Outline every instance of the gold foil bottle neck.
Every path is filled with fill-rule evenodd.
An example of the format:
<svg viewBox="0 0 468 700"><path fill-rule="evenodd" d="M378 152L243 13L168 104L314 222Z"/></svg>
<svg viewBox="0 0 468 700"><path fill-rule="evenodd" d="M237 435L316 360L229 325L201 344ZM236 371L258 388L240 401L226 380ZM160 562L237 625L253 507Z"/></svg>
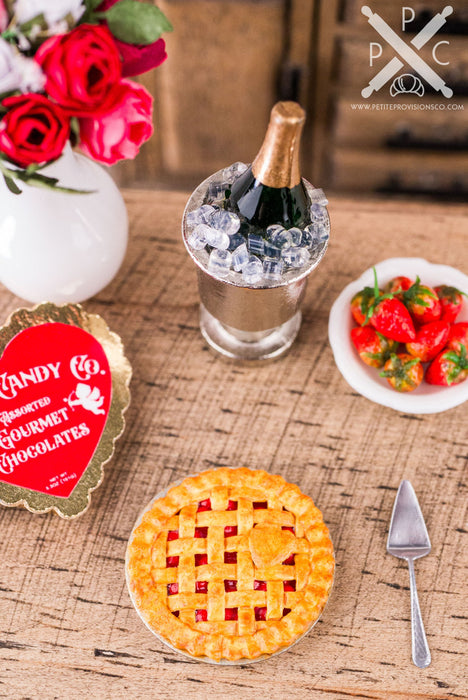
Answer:
<svg viewBox="0 0 468 700"><path fill-rule="evenodd" d="M299 161L300 140L305 119L305 112L298 103L290 101L276 103L271 112L269 125L261 148L252 165L253 175L263 184L269 187L278 188L286 187L291 188L299 184L301 180Z"/></svg>

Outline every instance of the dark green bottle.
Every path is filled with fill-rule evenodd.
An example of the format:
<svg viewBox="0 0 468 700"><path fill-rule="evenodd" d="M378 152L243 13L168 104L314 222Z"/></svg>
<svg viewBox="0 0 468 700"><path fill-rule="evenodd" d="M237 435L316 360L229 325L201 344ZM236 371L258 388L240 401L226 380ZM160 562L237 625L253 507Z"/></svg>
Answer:
<svg viewBox="0 0 468 700"><path fill-rule="evenodd" d="M229 204L234 211L239 211L252 226L264 229L273 224L281 224L286 228L305 224L309 205L307 194L302 183L299 166L299 153L300 139L305 119L305 111L296 102L279 102L272 109L270 120L263 144L252 165L232 185Z"/></svg>

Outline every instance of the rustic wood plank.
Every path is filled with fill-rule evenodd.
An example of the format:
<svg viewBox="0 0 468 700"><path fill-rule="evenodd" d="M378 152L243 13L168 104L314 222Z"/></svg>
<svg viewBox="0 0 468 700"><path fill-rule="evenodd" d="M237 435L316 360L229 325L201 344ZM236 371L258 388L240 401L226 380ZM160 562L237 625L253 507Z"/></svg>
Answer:
<svg viewBox="0 0 468 700"><path fill-rule="evenodd" d="M127 429L86 514L69 523L53 515L34 515L19 509L1 509L0 630L0 697L101 698L181 697L194 699L226 697L290 699L357 698L400 700L466 698L467 543L466 472L468 461L467 405L437 416L408 416L373 404L356 394L337 372L326 337L329 306L344 286L372 264L389 256L420 254L468 271L466 207L331 200L332 240L326 258L310 279L300 336L287 358L257 369L224 363L206 349L198 329L198 301L195 270L181 243L179 230L186 194L133 191L126 194L131 220L131 241L123 268L112 284L84 307L105 317L111 328L121 335L134 370ZM289 651L259 664L221 668L186 659L163 646L142 624L129 601L124 578L125 544L138 513L156 493L178 478L217 465L260 467L285 476L311 495L324 513L336 548L337 574L330 602L314 630ZM420 602L434 661L426 670L411 665L408 576L404 563L385 555L385 539L396 489L401 478L411 479L424 510L434 552L416 564ZM3 319L21 303L4 290L0 291L0 311Z"/></svg>

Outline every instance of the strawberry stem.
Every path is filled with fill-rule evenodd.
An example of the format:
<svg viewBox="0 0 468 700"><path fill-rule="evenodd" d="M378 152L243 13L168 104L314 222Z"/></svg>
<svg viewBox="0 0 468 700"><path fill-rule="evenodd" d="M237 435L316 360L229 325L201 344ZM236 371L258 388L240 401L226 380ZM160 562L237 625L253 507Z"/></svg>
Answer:
<svg viewBox="0 0 468 700"><path fill-rule="evenodd" d="M374 299L373 303L369 305L364 321L361 326L366 326L374 313L377 306L382 302L387 299L391 299L395 298L399 294L400 290L396 292L390 292L382 294L379 293L378 281L377 276L376 269L377 268L373 267L374 283Z"/></svg>

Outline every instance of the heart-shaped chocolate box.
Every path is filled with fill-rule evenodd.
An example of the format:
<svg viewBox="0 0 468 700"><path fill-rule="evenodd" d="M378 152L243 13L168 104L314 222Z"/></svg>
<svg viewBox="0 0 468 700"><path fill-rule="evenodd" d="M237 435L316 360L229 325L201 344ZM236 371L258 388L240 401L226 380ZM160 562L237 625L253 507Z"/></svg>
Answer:
<svg viewBox="0 0 468 700"><path fill-rule="evenodd" d="M103 479L103 466L112 456L115 441L122 433L124 426L123 414L129 403L130 366L124 355L122 344L118 336L110 331L101 317L87 314L79 305L57 306L47 303L30 310L22 309L15 312L0 332L0 502L4 505L22 505L34 512L54 511L66 518L72 518L83 512L89 504L90 493Z"/></svg>

